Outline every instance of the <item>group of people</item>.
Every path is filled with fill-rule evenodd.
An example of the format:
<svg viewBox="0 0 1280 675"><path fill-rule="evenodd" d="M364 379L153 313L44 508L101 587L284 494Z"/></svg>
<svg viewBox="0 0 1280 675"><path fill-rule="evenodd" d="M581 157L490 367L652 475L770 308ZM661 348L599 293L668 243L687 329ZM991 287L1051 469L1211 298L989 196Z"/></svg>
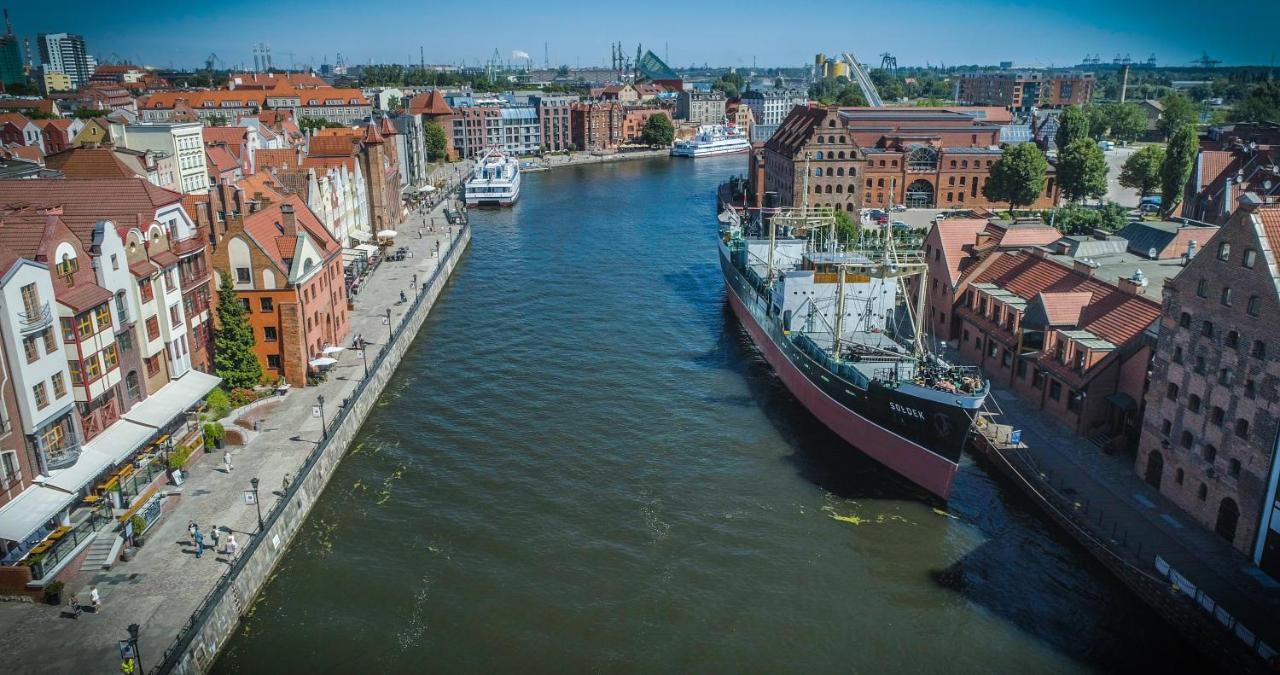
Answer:
<svg viewBox="0 0 1280 675"><path fill-rule="evenodd" d="M101 611L102 604L99 592L96 585L90 587L89 593L91 606L95 614ZM78 595L72 595L68 603L74 618L78 619L82 613L85 606L81 603Z"/></svg>
<svg viewBox="0 0 1280 675"><path fill-rule="evenodd" d="M206 539L205 533L193 520L188 527L191 538L191 544L194 548L196 558L200 558L206 547L205 543ZM230 558L234 558L238 550L238 545L233 532L229 532L226 537L224 553ZM218 554L221 537L221 530L216 526L211 526L209 538L212 543L211 547Z"/></svg>

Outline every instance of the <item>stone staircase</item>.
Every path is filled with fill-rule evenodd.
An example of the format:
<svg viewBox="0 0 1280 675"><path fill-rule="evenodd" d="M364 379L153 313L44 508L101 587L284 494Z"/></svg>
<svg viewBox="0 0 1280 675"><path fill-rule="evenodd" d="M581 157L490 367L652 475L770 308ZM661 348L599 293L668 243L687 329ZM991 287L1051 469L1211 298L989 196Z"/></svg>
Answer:
<svg viewBox="0 0 1280 675"><path fill-rule="evenodd" d="M119 537L113 536L111 532L99 531L93 542L89 545L88 552L83 561L79 571L108 569L112 566L119 551L117 544Z"/></svg>

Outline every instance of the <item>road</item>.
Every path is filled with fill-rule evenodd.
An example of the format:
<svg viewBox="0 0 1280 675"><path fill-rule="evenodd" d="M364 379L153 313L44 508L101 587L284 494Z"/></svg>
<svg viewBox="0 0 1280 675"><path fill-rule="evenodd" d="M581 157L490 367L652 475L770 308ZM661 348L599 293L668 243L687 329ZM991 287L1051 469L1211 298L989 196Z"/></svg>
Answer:
<svg viewBox="0 0 1280 675"><path fill-rule="evenodd" d="M1124 162L1139 149L1130 145L1130 147L1118 147L1112 150L1104 152L1109 170L1107 177L1108 187L1107 200L1116 202L1122 206L1133 208L1138 206L1140 199L1137 191L1123 187L1118 183Z"/></svg>

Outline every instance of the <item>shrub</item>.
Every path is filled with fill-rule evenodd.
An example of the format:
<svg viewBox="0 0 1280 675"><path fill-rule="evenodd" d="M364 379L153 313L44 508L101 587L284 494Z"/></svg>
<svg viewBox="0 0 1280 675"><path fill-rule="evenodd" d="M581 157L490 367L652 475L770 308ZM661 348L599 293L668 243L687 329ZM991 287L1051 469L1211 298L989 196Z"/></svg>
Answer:
<svg viewBox="0 0 1280 675"><path fill-rule="evenodd" d="M218 422L206 423L203 427L203 431L204 441L206 448L214 446L225 437L225 428Z"/></svg>
<svg viewBox="0 0 1280 675"><path fill-rule="evenodd" d="M61 598L65 585L63 581L56 580L51 582L44 587L44 598L47 604L56 605L61 604Z"/></svg>
<svg viewBox="0 0 1280 675"><path fill-rule="evenodd" d="M206 399L206 403L210 411L213 415L214 419L220 419L228 414L230 410L230 404L226 392L220 388L215 388Z"/></svg>
<svg viewBox="0 0 1280 675"><path fill-rule="evenodd" d="M231 391L229 399L230 405L232 409L236 409L253 402L257 397L253 390L245 388L236 388Z"/></svg>
<svg viewBox="0 0 1280 675"><path fill-rule="evenodd" d="M133 530L134 537L140 536L146 528L147 524L145 518L140 515L134 515L130 520Z"/></svg>
<svg viewBox="0 0 1280 675"><path fill-rule="evenodd" d="M194 449L190 446L186 445L180 445L170 453L168 461L170 470L178 470L184 465Z"/></svg>

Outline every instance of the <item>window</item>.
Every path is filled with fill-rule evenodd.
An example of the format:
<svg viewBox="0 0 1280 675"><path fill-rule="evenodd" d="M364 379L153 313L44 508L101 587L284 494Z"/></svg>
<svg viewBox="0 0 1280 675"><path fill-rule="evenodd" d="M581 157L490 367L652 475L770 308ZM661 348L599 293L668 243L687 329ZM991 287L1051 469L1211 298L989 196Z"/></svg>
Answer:
<svg viewBox="0 0 1280 675"><path fill-rule="evenodd" d="M117 254L111 254L110 258L112 270L119 270L119 262Z"/></svg>
<svg viewBox="0 0 1280 675"><path fill-rule="evenodd" d="M1183 351L1181 346L1176 346L1173 353L1172 357L1172 361L1179 364L1183 363Z"/></svg>
<svg viewBox="0 0 1280 675"><path fill-rule="evenodd" d="M1203 374L1205 371L1205 360L1203 357L1197 356L1193 367L1194 371L1198 374Z"/></svg>
<svg viewBox="0 0 1280 675"><path fill-rule="evenodd" d="M1184 481L1185 472L1182 468L1178 468L1175 474L1175 483L1178 485L1182 485Z"/></svg>
<svg viewBox="0 0 1280 675"><path fill-rule="evenodd" d="M1067 405L1068 410L1074 412L1079 413L1084 400L1084 392L1070 392L1068 396Z"/></svg>
<svg viewBox="0 0 1280 675"><path fill-rule="evenodd" d="M103 351L103 357L105 361L105 369L109 371L117 367L119 362L117 346L114 343L107 346Z"/></svg>
<svg viewBox="0 0 1280 675"><path fill-rule="evenodd" d="M96 353L88 357L84 360L85 366L85 376L87 381L91 382L101 377L103 371L101 361Z"/></svg>
<svg viewBox="0 0 1280 675"><path fill-rule="evenodd" d="M1201 407L1201 401L1200 397L1194 394L1190 394L1188 398L1188 409L1192 412L1199 412Z"/></svg>
<svg viewBox="0 0 1280 675"><path fill-rule="evenodd" d="M1235 435L1240 438L1247 439L1249 434L1249 422L1244 419L1238 419L1235 424Z"/></svg>
<svg viewBox="0 0 1280 675"><path fill-rule="evenodd" d="M1251 354L1254 358L1265 359L1266 357L1266 343L1261 340L1255 340L1252 345Z"/></svg>
<svg viewBox="0 0 1280 675"><path fill-rule="evenodd" d="M1201 501L1205 501L1207 497L1207 485L1203 482L1199 485L1197 496Z"/></svg>
<svg viewBox="0 0 1280 675"><path fill-rule="evenodd" d="M267 364L268 368L277 369L281 369L281 357L276 354L267 355Z"/></svg>
<svg viewBox="0 0 1280 675"><path fill-rule="evenodd" d="M57 263L56 267L57 273L59 277L66 277L71 275L78 271L78 259L67 254L64 254L61 260Z"/></svg>
<svg viewBox="0 0 1280 675"><path fill-rule="evenodd" d="M1061 383L1055 380L1050 382L1049 394L1050 398L1056 401L1061 399Z"/></svg>
<svg viewBox="0 0 1280 675"><path fill-rule="evenodd" d="M277 328L270 326L266 326L268 327L264 327L264 341L273 342L277 340Z"/></svg>
<svg viewBox="0 0 1280 675"><path fill-rule="evenodd" d="M1239 347L1239 332L1232 330L1227 333L1225 340L1225 346L1234 349Z"/></svg>
<svg viewBox="0 0 1280 675"><path fill-rule="evenodd" d="M154 289L150 279L146 278L138 281L142 302L150 302L154 297Z"/></svg>
<svg viewBox="0 0 1280 675"><path fill-rule="evenodd" d="M1206 444L1202 450L1202 458L1207 462L1211 464L1216 460L1217 448L1212 444Z"/></svg>
<svg viewBox="0 0 1280 675"><path fill-rule="evenodd" d="M180 325L181 321L179 309L179 304L175 303L169 307L170 321L170 325L175 327Z"/></svg>
<svg viewBox="0 0 1280 675"><path fill-rule="evenodd" d="M84 312L76 317L76 330L77 334L83 337L87 337L94 334L90 312Z"/></svg>
<svg viewBox="0 0 1280 675"><path fill-rule="evenodd" d="M66 382L63 374L60 370L51 377L52 388L53 388L55 398L61 398L67 394Z"/></svg>
<svg viewBox="0 0 1280 675"><path fill-rule="evenodd" d="M251 275L250 268L238 267L236 269L236 277L237 283L248 284L251 280Z"/></svg>
<svg viewBox="0 0 1280 675"><path fill-rule="evenodd" d="M1174 383L1170 383L1167 388L1167 398L1170 400L1177 401L1179 394L1179 386Z"/></svg>
<svg viewBox="0 0 1280 675"><path fill-rule="evenodd" d="M36 400L37 409L42 409L48 406L49 402L46 388L44 382L38 382L32 387L34 399Z"/></svg>
<svg viewBox="0 0 1280 675"><path fill-rule="evenodd" d="M1256 260L1256 251L1251 248L1245 250L1242 261L1243 267L1251 269L1254 267Z"/></svg>
<svg viewBox="0 0 1280 675"><path fill-rule="evenodd" d="M127 393L130 400L138 400L140 397L140 384L138 375L136 371L132 371L126 376L125 380Z"/></svg>
<svg viewBox="0 0 1280 675"><path fill-rule="evenodd" d="M1191 432L1185 429L1181 434L1180 439L1180 443L1183 448L1190 449L1194 443L1194 438Z"/></svg>
<svg viewBox="0 0 1280 675"><path fill-rule="evenodd" d="M1218 406L1214 406L1211 411L1210 416L1210 422L1216 426L1222 426L1224 419L1224 410Z"/></svg>
<svg viewBox="0 0 1280 675"><path fill-rule="evenodd" d="M1260 308L1260 300L1259 296L1251 296L1248 301L1246 310L1249 315L1255 317L1259 316Z"/></svg>
<svg viewBox="0 0 1280 675"><path fill-rule="evenodd" d="M1233 478L1237 478L1239 476L1241 468L1241 462L1237 459L1233 458L1229 460L1228 467L1228 475Z"/></svg>
<svg viewBox="0 0 1280 675"><path fill-rule="evenodd" d="M96 325L98 330L101 331L111 327L111 318L109 305L105 303L97 308L95 314Z"/></svg>
<svg viewBox="0 0 1280 675"><path fill-rule="evenodd" d="M1234 370L1228 368L1224 368L1220 370L1219 383L1228 386L1234 385Z"/></svg>
<svg viewBox="0 0 1280 675"><path fill-rule="evenodd" d="M68 361L68 368L73 386L74 385L81 385L84 381L83 375L79 361Z"/></svg>
<svg viewBox="0 0 1280 675"><path fill-rule="evenodd" d="M159 338L160 334L158 319L155 315L147 319L145 323L147 331L148 340L154 340Z"/></svg>
<svg viewBox="0 0 1280 675"><path fill-rule="evenodd" d="M39 295L35 283L25 285L21 289L21 294L23 302L24 311L30 319L34 319L41 314L41 309Z"/></svg>
<svg viewBox="0 0 1280 675"><path fill-rule="evenodd" d="M160 362L159 353L145 359L145 363L149 377L155 377L160 371Z"/></svg>
<svg viewBox="0 0 1280 675"><path fill-rule="evenodd" d="M1230 287L1224 287L1221 292L1220 297L1220 302L1222 305L1230 307L1232 303L1232 292Z"/></svg>
<svg viewBox="0 0 1280 675"><path fill-rule="evenodd" d="M30 336L23 338L23 347L27 362L31 363L38 359L40 355L35 336Z"/></svg>
<svg viewBox="0 0 1280 675"><path fill-rule="evenodd" d="M1205 298L1208 296L1208 281L1205 279L1200 279L1197 284L1197 288L1196 293L1198 297Z"/></svg>
<svg viewBox="0 0 1280 675"><path fill-rule="evenodd" d="M1214 327L1212 322L1206 320L1202 322L1201 333L1202 336L1212 338L1214 335Z"/></svg>
<svg viewBox="0 0 1280 675"><path fill-rule="evenodd" d="M1230 257L1230 242L1222 242L1219 246L1217 256L1220 261L1227 261Z"/></svg>
<svg viewBox="0 0 1280 675"><path fill-rule="evenodd" d="M246 312L251 311L250 304L250 300L247 298L240 298L239 301Z"/></svg>
<svg viewBox="0 0 1280 675"><path fill-rule="evenodd" d="M1191 318L1189 313L1183 312L1180 316L1179 323L1180 327L1185 328L1190 328Z"/></svg>
<svg viewBox="0 0 1280 675"><path fill-rule="evenodd" d="M1252 399L1256 398L1256 382L1252 379L1246 379L1244 389L1245 398Z"/></svg>
<svg viewBox="0 0 1280 675"><path fill-rule="evenodd" d="M1170 420L1162 420L1161 431L1162 435L1168 437L1171 432L1171 424Z"/></svg>
<svg viewBox="0 0 1280 675"><path fill-rule="evenodd" d="M117 337L117 344L120 352L126 353L132 350L133 346L132 337L132 331L126 331L121 333Z"/></svg>
<svg viewBox="0 0 1280 675"><path fill-rule="evenodd" d="M988 340L988 355L993 358L997 355L999 347L997 343L993 340Z"/></svg>

